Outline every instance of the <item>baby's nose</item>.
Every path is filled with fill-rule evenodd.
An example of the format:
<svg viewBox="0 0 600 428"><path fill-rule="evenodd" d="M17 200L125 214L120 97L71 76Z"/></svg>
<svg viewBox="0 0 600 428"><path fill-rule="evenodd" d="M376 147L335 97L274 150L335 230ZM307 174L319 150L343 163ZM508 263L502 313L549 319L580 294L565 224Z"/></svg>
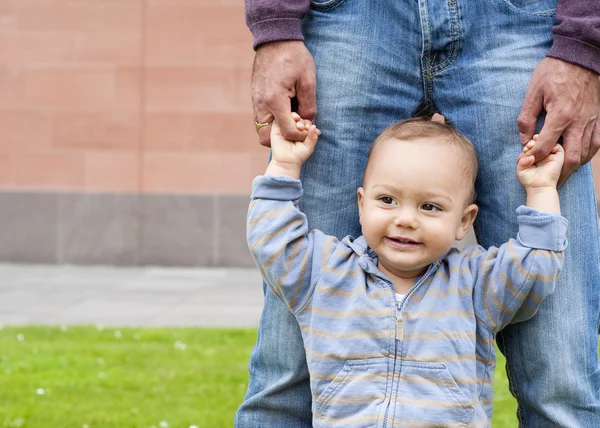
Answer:
<svg viewBox="0 0 600 428"><path fill-rule="evenodd" d="M418 227L417 214L413 209L409 208L403 208L398 210L397 214L394 222L397 227L414 228Z"/></svg>

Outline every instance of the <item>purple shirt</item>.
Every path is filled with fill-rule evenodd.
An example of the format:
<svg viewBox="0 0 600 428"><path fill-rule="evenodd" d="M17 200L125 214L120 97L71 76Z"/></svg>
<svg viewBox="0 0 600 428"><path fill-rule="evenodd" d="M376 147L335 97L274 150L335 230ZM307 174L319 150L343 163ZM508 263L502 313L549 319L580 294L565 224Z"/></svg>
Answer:
<svg viewBox="0 0 600 428"><path fill-rule="evenodd" d="M556 58L588 68L600 74L600 0L560 0L556 12L557 25L553 27L554 38L552 47L546 56ZM281 40L304 40L301 30L301 21L310 8L310 0L245 0L245 10L246 22L254 38L253 49L264 43Z"/></svg>

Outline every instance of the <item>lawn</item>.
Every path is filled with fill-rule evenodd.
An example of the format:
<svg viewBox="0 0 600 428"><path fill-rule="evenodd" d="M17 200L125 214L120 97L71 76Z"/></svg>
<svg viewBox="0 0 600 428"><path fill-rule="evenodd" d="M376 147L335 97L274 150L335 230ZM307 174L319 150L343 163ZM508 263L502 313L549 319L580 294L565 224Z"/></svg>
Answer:
<svg viewBox="0 0 600 428"><path fill-rule="evenodd" d="M234 413L245 392L247 381L247 361L256 337L256 329L158 329L136 328L110 329L99 326L81 327L29 327L4 327L0 331L0 427L89 428L103 427L170 428L206 428L231 427ZM494 418L494 427L516 427L514 401L508 392L503 366L504 360L499 358L499 368L496 373L496 412Z"/></svg>

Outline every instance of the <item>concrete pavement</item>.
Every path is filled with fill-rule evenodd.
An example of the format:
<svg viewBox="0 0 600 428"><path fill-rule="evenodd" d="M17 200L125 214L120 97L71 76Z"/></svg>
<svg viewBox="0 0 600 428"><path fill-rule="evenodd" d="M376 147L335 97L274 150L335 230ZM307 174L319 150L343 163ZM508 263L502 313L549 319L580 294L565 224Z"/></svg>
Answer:
<svg viewBox="0 0 600 428"><path fill-rule="evenodd" d="M107 326L153 326L254 327L258 325L263 299L261 279L257 269L190 269L145 267L133 268L85 266L47 266L0 264L0 324L8 325L37 324L65 325L70 324L99 324Z"/></svg>

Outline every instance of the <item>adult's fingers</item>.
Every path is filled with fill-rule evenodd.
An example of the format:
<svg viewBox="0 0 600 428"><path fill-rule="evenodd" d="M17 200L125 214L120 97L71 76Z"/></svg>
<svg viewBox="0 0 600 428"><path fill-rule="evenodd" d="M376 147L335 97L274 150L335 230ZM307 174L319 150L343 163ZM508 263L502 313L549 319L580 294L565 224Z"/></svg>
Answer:
<svg viewBox="0 0 600 428"><path fill-rule="evenodd" d="M570 116L559 111L551 110L547 112L545 120L534 147L529 154L534 155L537 161L538 161L546 157L551 151L553 146L555 145L565 129L569 124Z"/></svg>
<svg viewBox="0 0 600 428"><path fill-rule="evenodd" d="M522 144L527 143L533 136L536 132L536 127L537 119L543 108L543 83L540 79L539 75L534 71L525 95L521 110L517 120L517 124L520 136L520 140Z"/></svg>
<svg viewBox="0 0 600 428"><path fill-rule="evenodd" d="M563 147L565 152L564 157L564 161L561 173L559 178L558 185L562 185L569 176L581 166L583 151L589 143L589 139L586 144L584 137L585 128L580 126L572 126L564 130L563 135Z"/></svg>
<svg viewBox="0 0 600 428"><path fill-rule="evenodd" d="M585 131L589 131L589 144L587 152L582 160L582 165L587 163L592 160L594 156L600 148L600 119L595 119L589 126Z"/></svg>
<svg viewBox="0 0 600 428"><path fill-rule="evenodd" d="M292 118L291 103L290 98L285 93L277 92L271 92L273 93L268 93L265 101L268 108L278 125L284 138L291 141L302 141L306 138L307 132L306 130L299 130L296 125L296 121Z"/></svg>
<svg viewBox="0 0 600 428"><path fill-rule="evenodd" d="M297 108L298 113L302 118L314 121L317 114L316 95L316 71L313 63L311 63L308 69L303 76L297 83L296 88L296 97L298 105Z"/></svg>
<svg viewBox="0 0 600 428"><path fill-rule="evenodd" d="M270 147L270 139L271 125L270 125L273 121L273 116L264 103L254 101L254 118L255 122L260 124L269 123L268 125L260 127L257 131L260 144L266 147Z"/></svg>

